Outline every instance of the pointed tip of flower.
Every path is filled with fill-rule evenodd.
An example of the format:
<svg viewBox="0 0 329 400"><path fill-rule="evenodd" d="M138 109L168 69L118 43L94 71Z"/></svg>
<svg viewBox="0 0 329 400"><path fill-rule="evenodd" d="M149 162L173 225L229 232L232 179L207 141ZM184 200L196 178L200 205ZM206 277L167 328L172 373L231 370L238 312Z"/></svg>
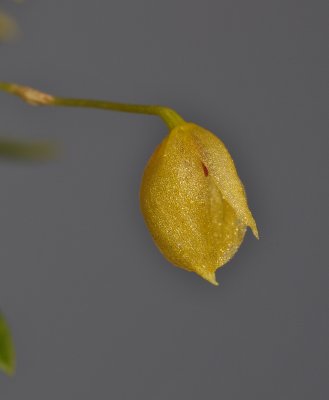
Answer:
<svg viewBox="0 0 329 400"><path fill-rule="evenodd" d="M254 236L255 236L258 241L259 239L259 234L256 224L255 227L251 228Z"/></svg>
<svg viewBox="0 0 329 400"><path fill-rule="evenodd" d="M251 221L248 223L250 224L248 224L251 229L253 234L256 238L257 239L259 240L259 234L257 226L255 221L253 217L251 217Z"/></svg>
<svg viewBox="0 0 329 400"><path fill-rule="evenodd" d="M204 279L215 286L217 286L219 285L216 279L215 272L201 271L197 273Z"/></svg>

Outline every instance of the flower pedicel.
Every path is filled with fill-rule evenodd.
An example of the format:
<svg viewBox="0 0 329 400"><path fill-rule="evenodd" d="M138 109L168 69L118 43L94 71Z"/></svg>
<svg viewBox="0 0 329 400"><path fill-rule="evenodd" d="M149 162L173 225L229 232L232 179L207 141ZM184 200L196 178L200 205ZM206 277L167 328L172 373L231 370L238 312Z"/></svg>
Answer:
<svg viewBox="0 0 329 400"><path fill-rule="evenodd" d="M145 169L140 190L140 204L145 221L158 248L171 263L186 270L194 272L211 283L217 285L215 271L229 261L242 243L247 227L250 227L254 235L258 238L258 233L255 221L248 207L245 191L236 171L232 158L221 140L207 130L195 124L186 122L174 111L166 107L124 104L103 101L54 97L31 88L10 83L0 82L0 89L9 93L20 96L26 102L33 105L88 107L127 112L156 115L161 117L167 125L170 131L152 155Z"/></svg>

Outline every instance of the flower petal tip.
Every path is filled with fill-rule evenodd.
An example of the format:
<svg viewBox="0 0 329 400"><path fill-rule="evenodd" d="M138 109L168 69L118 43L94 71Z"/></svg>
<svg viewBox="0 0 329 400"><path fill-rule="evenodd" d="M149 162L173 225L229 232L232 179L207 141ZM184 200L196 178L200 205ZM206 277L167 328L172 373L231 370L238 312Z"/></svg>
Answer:
<svg viewBox="0 0 329 400"><path fill-rule="evenodd" d="M215 273L214 272L202 271L201 273L201 271L197 273L204 279L210 283L215 286L217 286L219 285L216 279Z"/></svg>
<svg viewBox="0 0 329 400"><path fill-rule="evenodd" d="M255 226L256 227L251 227L252 232L256 239L259 240L259 233L257 227Z"/></svg>
<svg viewBox="0 0 329 400"><path fill-rule="evenodd" d="M249 216L247 218L246 224L251 230L256 239L259 239L259 234L256 222L251 213L249 211Z"/></svg>

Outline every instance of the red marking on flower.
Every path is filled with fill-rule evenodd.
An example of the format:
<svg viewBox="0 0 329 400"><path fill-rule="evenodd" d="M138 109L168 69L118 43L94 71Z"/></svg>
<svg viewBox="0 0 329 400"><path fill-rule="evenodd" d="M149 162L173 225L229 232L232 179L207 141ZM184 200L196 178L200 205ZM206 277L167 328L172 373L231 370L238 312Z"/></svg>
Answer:
<svg viewBox="0 0 329 400"><path fill-rule="evenodd" d="M202 163L203 171L205 176L207 177L209 174L209 172L207 168L203 162Z"/></svg>

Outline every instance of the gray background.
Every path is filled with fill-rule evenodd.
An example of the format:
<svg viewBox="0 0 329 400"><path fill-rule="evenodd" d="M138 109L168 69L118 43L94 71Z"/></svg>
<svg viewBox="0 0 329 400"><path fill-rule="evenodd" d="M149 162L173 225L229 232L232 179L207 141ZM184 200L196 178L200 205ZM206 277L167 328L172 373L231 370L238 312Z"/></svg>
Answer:
<svg viewBox="0 0 329 400"><path fill-rule="evenodd" d="M215 288L193 274L171 267L154 246L139 211L138 194L142 171L151 153L167 132L165 126L157 118L87 110L32 108L5 94L1 94L1 134L13 137L48 138L62 144L61 159L43 165L0 161L1 197L0 304L12 326L18 353L17 375L11 380L0 374L0 400L117 399L227 399L328 399L328 380L328 119L327 1L259 0L184 1L34 0L19 6L4 0L0 4L18 19L23 35L19 42L0 46L0 79L28 84L56 94L170 105L187 118L217 133L232 152L262 236L258 243L249 232L236 257L216 274L221 286Z"/></svg>

